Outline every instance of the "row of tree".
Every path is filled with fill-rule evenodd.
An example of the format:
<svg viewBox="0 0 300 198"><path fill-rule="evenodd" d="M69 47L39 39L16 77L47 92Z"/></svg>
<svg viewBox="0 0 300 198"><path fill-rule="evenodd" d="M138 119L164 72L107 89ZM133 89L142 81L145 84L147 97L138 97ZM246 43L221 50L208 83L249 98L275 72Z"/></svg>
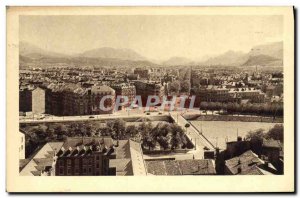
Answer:
<svg viewBox="0 0 300 198"><path fill-rule="evenodd" d="M126 122L120 119L108 121L107 126L102 129L101 134L103 137L108 135L115 139L127 139L131 138L141 143L143 148L143 149L152 150L155 148L159 147L164 150L171 149L171 150L179 148L184 148L191 147L191 144L184 134L184 130L179 126L175 123L161 122L154 126L151 122L142 122L137 125L134 124L126 126Z"/></svg>
<svg viewBox="0 0 300 198"><path fill-rule="evenodd" d="M261 129L259 129L255 131L251 131L246 135L245 139L251 142L252 149L255 153L259 155L262 153L262 149L263 141L264 139L269 140L277 140L283 143L284 135L284 128L282 124L278 124L276 125L268 131L266 132L265 130Z"/></svg>
<svg viewBox="0 0 300 198"><path fill-rule="evenodd" d="M230 103L210 102L201 102L200 104L200 108L201 110L210 111L223 111L229 114L247 114L263 116L262 115L277 117L282 117L283 115L283 103L247 103L243 104L228 102Z"/></svg>
<svg viewBox="0 0 300 198"><path fill-rule="evenodd" d="M259 129L255 131L252 131L248 132L245 138L247 140L257 140L261 142L264 140L262 139L269 139L278 140L283 143L284 133L284 128L282 124L276 124L276 125L267 132L266 133L263 129Z"/></svg>
<svg viewBox="0 0 300 198"><path fill-rule="evenodd" d="M170 82L168 86L168 94L175 94L184 93L188 93L190 92L191 84L190 86L190 82L189 80L185 80L181 81L177 80L176 81Z"/></svg>
<svg viewBox="0 0 300 198"><path fill-rule="evenodd" d="M64 141L68 137L87 137L110 136L114 139L119 140L123 140L132 138L142 143L143 147L149 150L154 149L158 145L164 149L171 149L191 147L191 143L187 139L182 128L176 124L173 123L161 122L155 126L150 122L142 122L138 125L129 125L127 126L125 121L121 119L107 121L106 123L77 122L67 124L63 123L47 124L38 124L40 125L22 127L26 133L26 154L27 156L33 153L41 146L50 141Z"/></svg>

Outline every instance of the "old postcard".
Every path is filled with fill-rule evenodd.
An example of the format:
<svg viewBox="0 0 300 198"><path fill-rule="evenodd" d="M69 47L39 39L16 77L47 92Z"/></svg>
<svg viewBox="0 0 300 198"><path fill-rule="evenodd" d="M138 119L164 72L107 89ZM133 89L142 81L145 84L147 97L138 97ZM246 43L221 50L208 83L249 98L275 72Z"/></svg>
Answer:
<svg viewBox="0 0 300 198"><path fill-rule="evenodd" d="M294 24L292 7L7 7L7 191L12 192L294 192L294 136Z"/></svg>

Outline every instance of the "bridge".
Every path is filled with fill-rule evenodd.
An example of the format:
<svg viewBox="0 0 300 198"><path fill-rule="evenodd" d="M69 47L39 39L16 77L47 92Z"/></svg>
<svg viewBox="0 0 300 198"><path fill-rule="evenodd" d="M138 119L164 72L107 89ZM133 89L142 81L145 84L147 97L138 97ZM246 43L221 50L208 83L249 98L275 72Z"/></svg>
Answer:
<svg viewBox="0 0 300 198"><path fill-rule="evenodd" d="M212 151L216 150L215 149L215 146L203 135L201 131L200 131L191 123L184 118L180 113L176 112L170 112L169 114L172 119L180 126L184 128L185 128L185 125L188 124L191 126L186 129L186 134L189 139L193 142L196 148L194 154L196 159L200 159L204 158L204 150L203 148L205 147Z"/></svg>

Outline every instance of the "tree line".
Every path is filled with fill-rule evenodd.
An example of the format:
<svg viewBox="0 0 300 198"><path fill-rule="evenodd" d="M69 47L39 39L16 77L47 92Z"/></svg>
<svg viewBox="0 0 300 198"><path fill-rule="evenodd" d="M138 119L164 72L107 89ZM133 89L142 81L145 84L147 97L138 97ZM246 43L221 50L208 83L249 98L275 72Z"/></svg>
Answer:
<svg viewBox="0 0 300 198"><path fill-rule="evenodd" d="M131 124L127 125L125 121L121 119L116 119L114 120L110 120L104 123L79 122L67 123L54 123L50 124L48 123L31 126L30 125L20 126L25 132L25 152L27 157L36 151L44 144L51 141L65 141L67 137L94 137L109 136L116 140L123 140L132 139L141 143L143 148L143 149L152 150L158 146L165 150L169 149L188 148L193 148L192 144L184 134L184 130L175 123L161 122L154 126L151 122L142 122L137 125L135 124Z"/></svg>
<svg viewBox="0 0 300 198"><path fill-rule="evenodd" d="M201 102L200 104L200 108L201 110L210 111L220 111L218 112L225 111L222 113L233 114L246 114L262 116L266 116L281 117L283 116L283 103L247 103L243 104L228 102L230 103L210 102Z"/></svg>

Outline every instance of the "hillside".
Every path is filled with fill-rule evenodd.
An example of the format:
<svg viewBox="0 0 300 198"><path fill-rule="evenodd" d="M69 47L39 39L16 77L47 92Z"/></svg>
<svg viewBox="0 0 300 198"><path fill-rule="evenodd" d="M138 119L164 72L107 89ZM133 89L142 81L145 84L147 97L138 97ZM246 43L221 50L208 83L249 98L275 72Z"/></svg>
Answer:
<svg viewBox="0 0 300 198"><path fill-rule="evenodd" d="M171 58L163 62L162 65L172 66L187 65L191 63L192 61L186 58L182 57L171 57Z"/></svg>
<svg viewBox="0 0 300 198"><path fill-rule="evenodd" d="M231 50L229 51L228 51L223 54L210 58L207 60L201 63L202 65L215 66L213 65L231 66L237 66L241 65L246 62L248 58L247 54L246 54L242 52L236 52Z"/></svg>
<svg viewBox="0 0 300 198"><path fill-rule="evenodd" d="M113 59L125 60L138 61L143 61L147 59L134 51L130 49L118 49L106 47L103 48L100 48L87 51L83 52L83 53L78 55L79 57L94 58Z"/></svg>

